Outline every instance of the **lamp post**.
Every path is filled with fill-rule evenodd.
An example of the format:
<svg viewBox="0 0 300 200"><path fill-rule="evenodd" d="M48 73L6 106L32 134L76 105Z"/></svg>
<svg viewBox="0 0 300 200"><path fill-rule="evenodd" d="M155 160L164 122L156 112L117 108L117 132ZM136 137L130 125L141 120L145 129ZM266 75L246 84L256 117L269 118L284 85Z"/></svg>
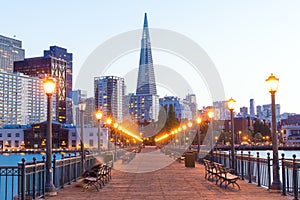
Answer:
<svg viewBox="0 0 300 200"><path fill-rule="evenodd" d="M210 156L212 162L213 152L213 123L214 113L211 109L207 114L210 119L212 128L212 132L211 136L210 140L211 138L210 144L211 142L211 158Z"/></svg>
<svg viewBox="0 0 300 200"><path fill-rule="evenodd" d="M101 123L101 119L103 115L101 111L99 110L98 110L95 115L96 115L96 118L98 122L98 129L97 133L98 141L98 152L99 156L101 152L101 146L100 141L101 143L100 129Z"/></svg>
<svg viewBox="0 0 300 200"><path fill-rule="evenodd" d="M45 195L49 196L53 196L57 195L57 193L54 184L53 186L52 171L52 116L51 112L52 108L52 96L55 91L56 87L56 81L53 77L49 77L44 80L43 84L44 86L44 90L47 96L47 125L46 146L46 176L45 191Z"/></svg>
<svg viewBox="0 0 300 200"><path fill-rule="evenodd" d="M79 110L81 114L81 164L82 174L85 170L85 158L84 141L84 112L86 108L86 103L83 101L82 101L77 105L79 106Z"/></svg>
<svg viewBox="0 0 300 200"><path fill-rule="evenodd" d="M235 146L234 137L234 119L233 112L235 105L236 102L232 97L228 100L227 105L229 110L230 110L231 126L231 168L235 170L235 148L234 144Z"/></svg>
<svg viewBox="0 0 300 200"><path fill-rule="evenodd" d="M106 120L106 122L108 129L108 139L107 142L108 140L107 146L109 152L110 150L110 137L111 139L110 134L110 126L109 128L110 124L111 126L112 120L109 116Z"/></svg>
<svg viewBox="0 0 300 200"><path fill-rule="evenodd" d="M202 119L199 117L198 116L196 120L198 125L199 125L199 129L197 129L197 137L198 135L197 139L198 147L197 146L198 153L199 155L200 149L200 141L201 137L200 139L201 134L200 130L201 132L201 125Z"/></svg>
<svg viewBox="0 0 300 200"><path fill-rule="evenodd" d="M275 104L275 94L278 88L279 79L277 78L271 73L271 74L266 80L266 84L267 82L268 89L271 94L271 99L272 119L272 138L273 158L273 181L270 188L273 189L280 190L281 186L281 184L279 174L279 168L278 149L278 136L276 130L276 123Z"/></svg>

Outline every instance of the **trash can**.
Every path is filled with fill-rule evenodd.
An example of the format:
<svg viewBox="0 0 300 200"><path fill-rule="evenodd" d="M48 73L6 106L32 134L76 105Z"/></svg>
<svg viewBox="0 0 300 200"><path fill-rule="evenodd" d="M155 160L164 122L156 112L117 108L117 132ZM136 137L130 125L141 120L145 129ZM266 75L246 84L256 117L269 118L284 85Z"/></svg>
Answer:
<svg viewBox="0 0 300 200"><path fill-rule="evenodd" d="M185 157L185 167L195 167L195 153L193 152L186 152Z"/></svg>

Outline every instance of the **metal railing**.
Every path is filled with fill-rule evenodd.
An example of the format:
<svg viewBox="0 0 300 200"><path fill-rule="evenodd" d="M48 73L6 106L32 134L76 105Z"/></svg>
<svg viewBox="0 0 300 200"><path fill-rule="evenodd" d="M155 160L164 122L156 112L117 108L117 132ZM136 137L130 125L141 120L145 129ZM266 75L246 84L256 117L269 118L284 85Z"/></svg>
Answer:
<svg viewBox="0 0 300 200"><path fill-rule="evenodd" d="M34 199L45 196L45 157L43 156L42 161L37 161L34 157L32 162L27 162L23 157L22 162L18 163L18 166L0 166L0 199L9 200L17 200ZM73 156L72 157L70 153L67 158L62 154L62 159L56 161L56 157L54 154L53 163L53 182L56 188L63 188L67 184L71 184L71 182L75 182L82 174L81 163L81 156ZM86 155L86 169L90 169L95 163L95 158L91 155Z"/></svg>
<svg viewBox="0 0 300 200"><path fill-rule="evenodd" d="M270 156L270 153L267 153L267 158L260 158L258 151L255 156L251 155L250 151L245 155L242 150L240 154L235 155L236 160L235 165L235 173L240 176L242 180L248 180L248 182L270 189L271 184L273 180L272 171L272 165L273 160ZM299 196L299 192L300 170L300 161L296 159L296 155L293 155L293 158L287 159L284 157L283 153L280 162L280 169L281 191L283 196L288 194L294 196L294 200L298 200ZM229 169L231 161L231 155L224 152L214 151L212 160L222 164Z"/></svg>

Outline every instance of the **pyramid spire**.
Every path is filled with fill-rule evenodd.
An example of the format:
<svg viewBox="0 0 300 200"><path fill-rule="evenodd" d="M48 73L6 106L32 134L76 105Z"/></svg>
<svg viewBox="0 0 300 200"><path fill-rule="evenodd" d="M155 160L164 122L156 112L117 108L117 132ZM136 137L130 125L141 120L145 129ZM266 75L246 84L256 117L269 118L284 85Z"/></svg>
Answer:
<svg viewBox="0 0 300 200"><path fill-rule="evenodd" d="M147 13L145 13L144 18L143 34L143 37L141 38L148 40L150 40L150 38L148 26Z"/></svg>
<svg viewBox="0 0 300 200"><path fill-rule="evenodd" d="M138 80L137 85L136 94L151 95L157 95L156 86L154 72L151 47L149 31L147 17L147 13L145 13L143 30L143 34L141 43L140 60L139 67Z"/></svg>

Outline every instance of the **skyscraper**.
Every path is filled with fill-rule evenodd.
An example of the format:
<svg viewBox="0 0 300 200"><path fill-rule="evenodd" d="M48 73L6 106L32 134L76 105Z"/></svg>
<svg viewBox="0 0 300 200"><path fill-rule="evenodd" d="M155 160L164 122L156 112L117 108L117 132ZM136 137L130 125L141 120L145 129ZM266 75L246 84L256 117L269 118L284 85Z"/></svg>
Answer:
<svg viewBox="0 0 300 200"><path fill-rule="evenodd" d="M14 125L19 124L24 125L29 124L38 123L46 119L46 111L47 113L46 104L47 100L43 88L42 80L36 77L32 77L19 73L12 73L8 72L0 71L0 119L1 125Z"/></svg>
<svg viewBox="0 0 300 200"><path fill-rule="evenodd" d="M67 64L66 69L66 97L71 98L72 98L72 69L73 61L72 63L73 58L73 54L67 52L67 49L61 47L55 46L50 46L50 50L44 50L44 57L52 57L66 61Z"/></svg>
<svg viewBox="0 0 300 200"><path fill-rule="evenodd" d="M130 101L130 105L134 105L129 107L129 111L131 115L137 122L142 123L147 123L153 121L157 121L158 115L159 105L155 79L151 48L150 36L149 31L148 24L147 15L145 12L144 21L143 32L142 36L141 45L140 57L139 68L137 83L136 94L132 96Z"/></svg>
<svg viewBox="0 0 300 200"><path fill-rule="evenodd" d="M255 116L256 115L255 110L255 104L254 99L250 99L250 116Z"/></svg>
<svg viewBox="0 0 300 200"><path fill-rule="evenodd" d="M95 110L102 110L103 114L106 116L110 116L112 117L119 122L123 122L123 114L125 90L124 78L122 78L115 76L103 76L99 77L95 77L94 80L95 105Z"/></svg>
<svg viewBox="0 0 300 200"><path fill-rule="evenodd" d="M66 123L66 113L67 115L66 108L66 70L68 65L66 61L58 58L52 57L37 57L33 58L27 58L22 61L18 61L14 62L14 71L17 72L23 73L32 77L48 76L52 76L58 81L55 95L53 95L53 108L55 112L54 117L53 115L53 120L57 121L61 123Z"/></svg>
<svg viewBox="0 0 300 200"><path fill-rule="evenodd" d="M15 40L17 39L10 38L0 35L0 70L3 70L9 72L13 72L13 62L16 61L23 60L25 56L25 51L26 50L22 49L22 42L19 40Z"/></svg>

